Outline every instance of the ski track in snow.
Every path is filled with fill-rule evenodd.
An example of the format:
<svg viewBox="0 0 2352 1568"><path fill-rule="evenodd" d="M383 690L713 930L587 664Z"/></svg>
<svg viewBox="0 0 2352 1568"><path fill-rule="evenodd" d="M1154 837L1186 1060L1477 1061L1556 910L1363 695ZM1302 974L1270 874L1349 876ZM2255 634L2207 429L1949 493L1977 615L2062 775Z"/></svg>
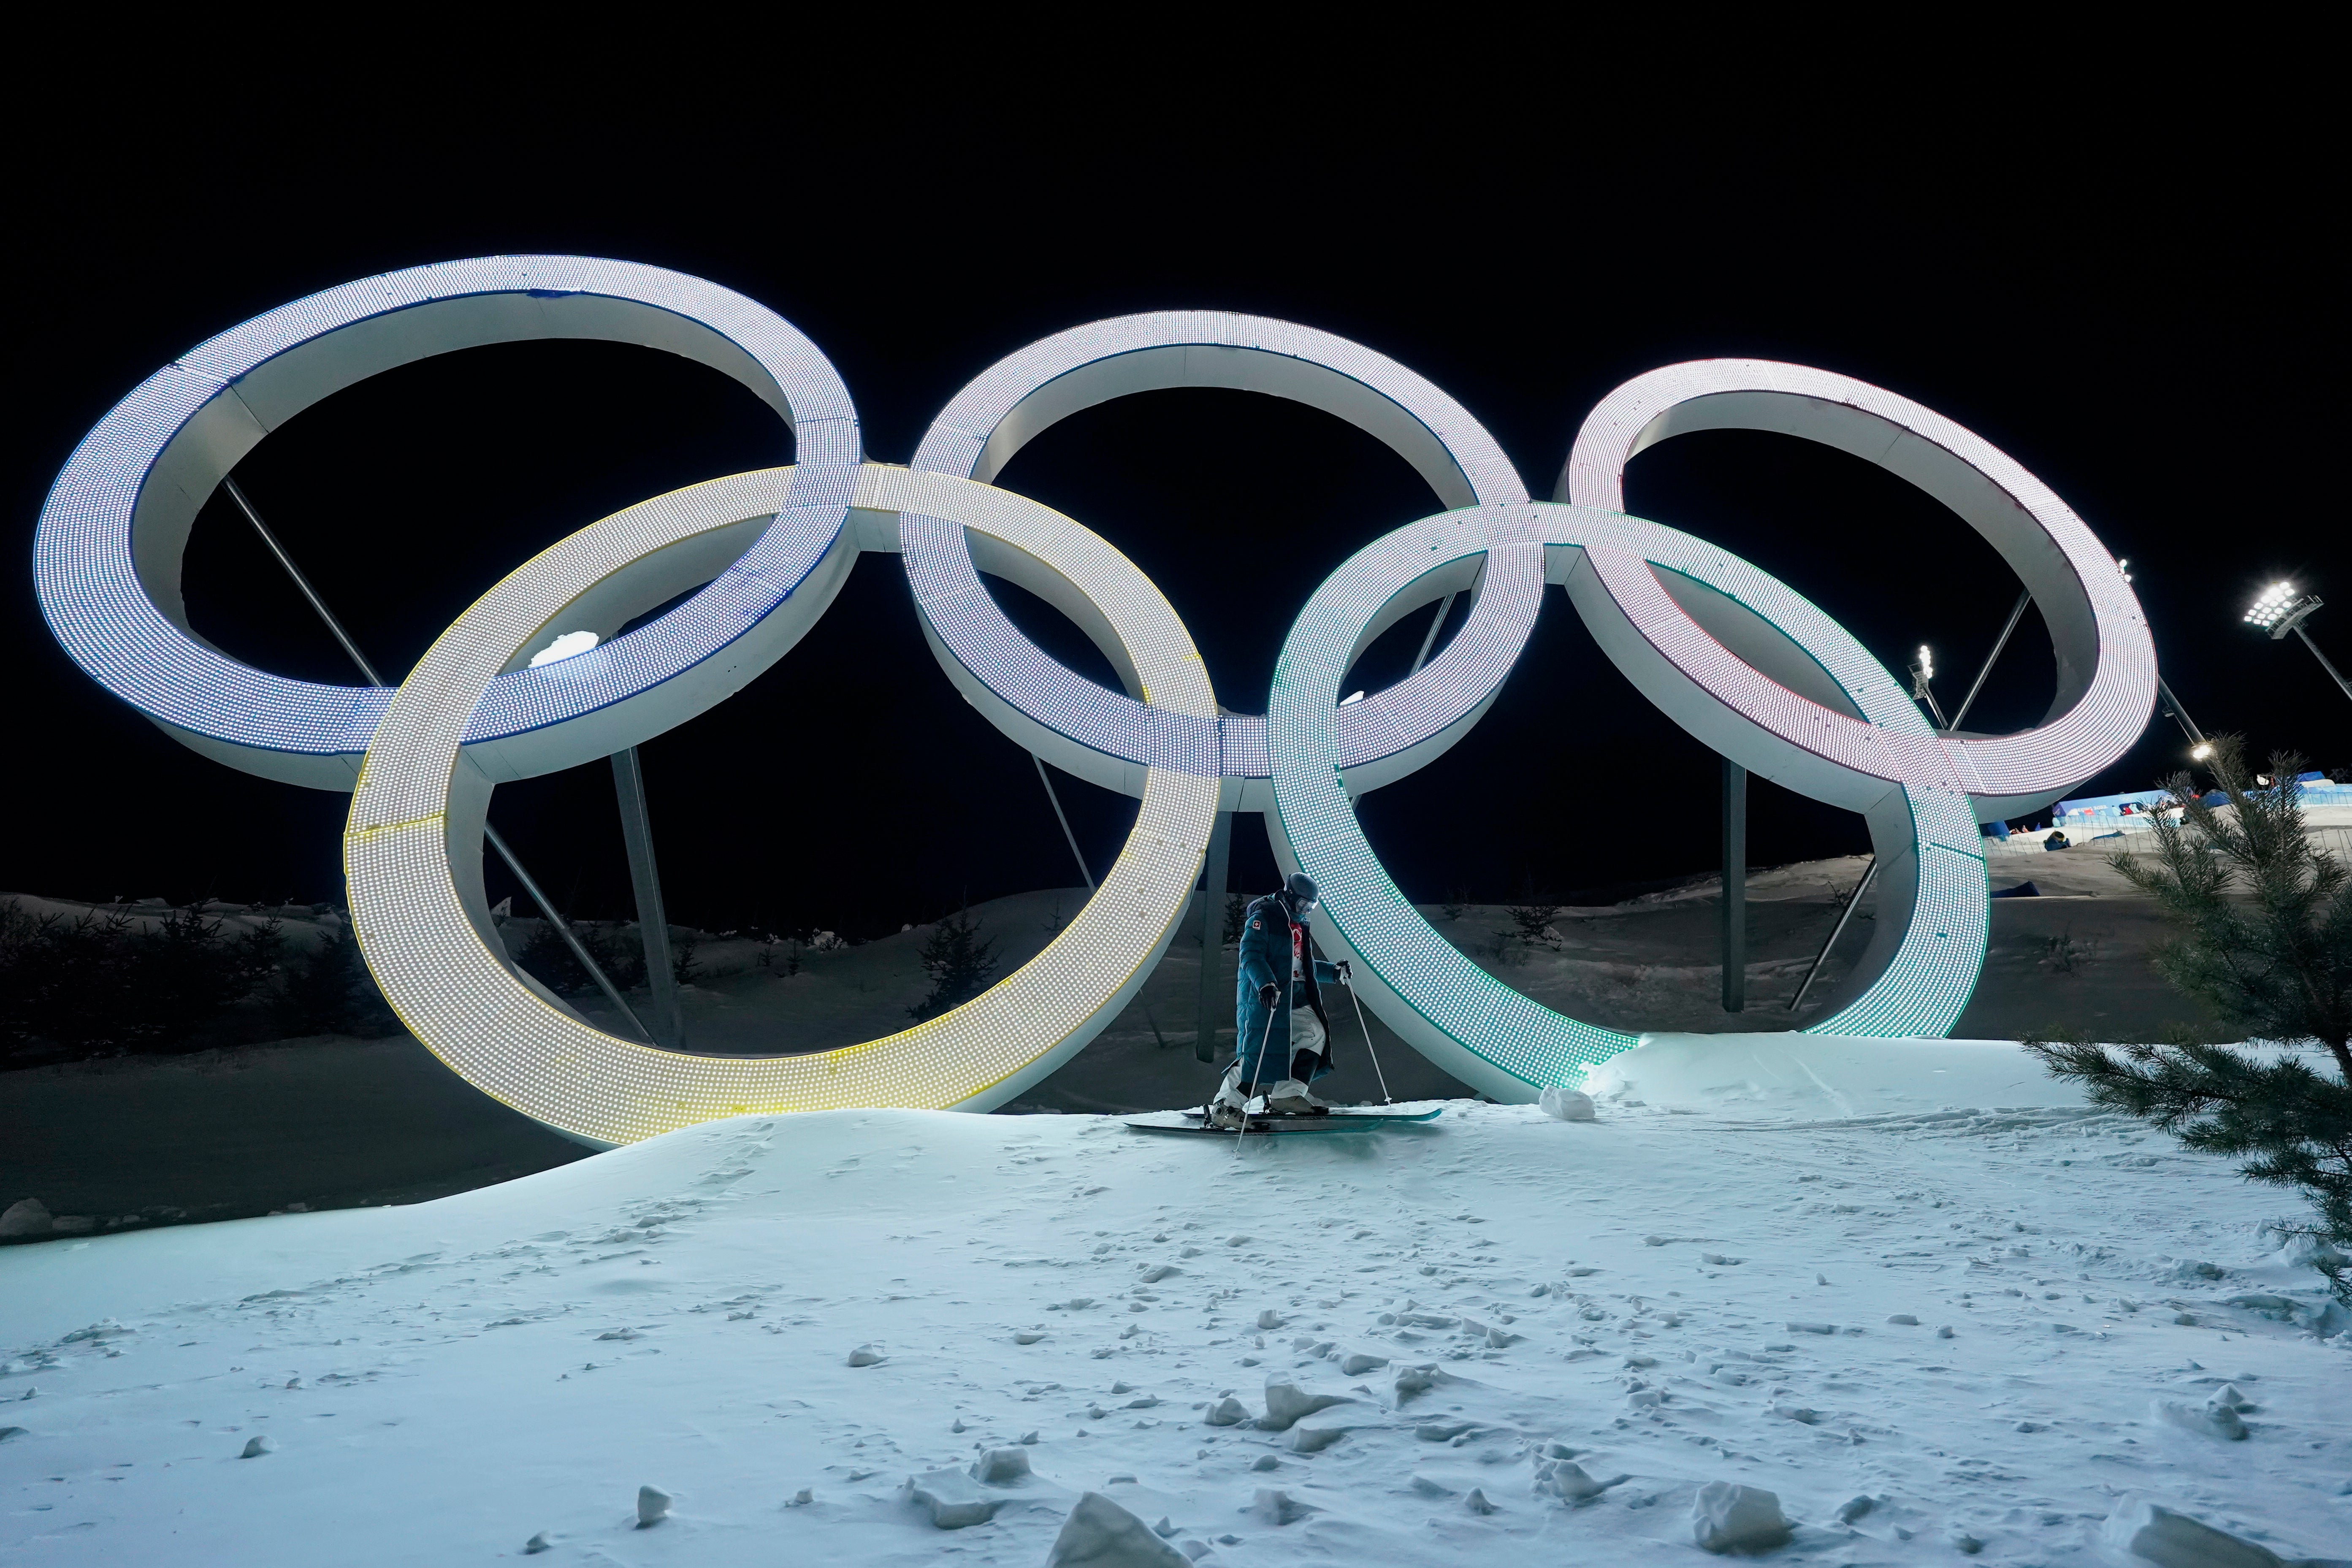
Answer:
<svg viewBox="0 0 2352 1568"><path fill-rule="evenodd" d="M1231 1145L1133 1134L1114 1119L858 1110L718 1122L515 1182L417 1206L294 1215L12 1249L1 1257L0 1439L0 1561L75 1563L457 1563L514 1555L543 1531L553 1563L1041 1563L1069 1505L1093 1489L1234 1563L1691 1563L1690 1499L1713 1479L1770 1488L1801 1528L1774 1562L1948 1563L1964 1531L1989 1563L2103 1563L2096 1530L2119 1494L2136 1490L2294 1556L2352 1542L2352 1335L2310 1332L2317 1275L2277 1262L2258 1226L2295 1204L2120 1120L2063 1108L1785 1121L1676 1112L1620 1099L1593 1124L1552 1122L1532 1108L1456 1102L1429 1129ZM1032 1475L970 1491L1007 1500L991 1522L944 1531L906 1494L908 1479L1026 1443ZM1290 1434L1203 1419L1228 1394L1258 1416L1269 1378L1348 1399L1298 1423L1346 1434L1312 1454ZM2244 1442L2164 1421L2158 1401L2200 1406L2226 1382L2251 1401ZM1534 1490L1538 1463L1565 1450L1608 1490L1575 1506ZM672 1494L669 1518L635 1529L641 1484ZM1837 1510L1862 1494L1880 1500L1848 1526Z"/></svg>

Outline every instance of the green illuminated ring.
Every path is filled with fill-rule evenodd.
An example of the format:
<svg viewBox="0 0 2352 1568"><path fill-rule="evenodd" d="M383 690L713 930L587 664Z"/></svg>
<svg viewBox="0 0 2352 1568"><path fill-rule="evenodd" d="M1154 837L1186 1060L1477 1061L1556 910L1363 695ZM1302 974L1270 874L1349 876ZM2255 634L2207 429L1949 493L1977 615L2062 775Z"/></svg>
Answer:
<svg viewBox="0 0 2352 1568"><path fill-rule="evenodd" d="M481 841L493 781L460 742L494 676L603 584L662 552L764 516L777 528L801 526L788 509L791 468L735 475L653 499L581 530L510 574L446 630L404 682L372 737L353 799L343 851L354 924L370 966L404 1024L449 1067L492 1097L586 1144L614 1146L730 1114L878 1106L985 1110L1010 1099L1073 1056L1123 1008L1160 959L1192 891L1215 811L1219 780L1154 768L1146 775L1136 826L1096 895L1038 956L961 1007L901 1033L835 1050L765 1058L711 1058L658 1049L598 1030L504 963L481 886ZM1034 501L969 480L866 464L856 476L860 529L842 530L815 570L768 618L786 648L822 614L870 530L886 536L901 510L946 519L1055 574L1091 601L1158 701L1214 715L1204 668L1172 610L1131 563L1087 530Z"/></svg>
<svg viewBox="0 0 2352 1568"><path fill-rule="evenodd" d="M1585 546L1632 552L1694 598L1714 597L1705 613L1802 689L1899 737L1935 742L1925 718L1851 634L1769 574L1704 541L1647 520L1572 505L1528 503L1462 509L1404 526L1360 551L1320 586L1294 624L1277 663L1268 711L1276 809L1268 815L1269 837L1286 869L1305 870L1321 889L1315 932L1328 949L1352 961L1360 994L1393 1029L1443 1068L1496 1100L1530 1101L1547 1086L1580 1083L1586 1069L1638 1043L1636 1037L1584 1024L1543 1006L1481 970L1435 931L1389 878L1357 822L1339 765L1334 721L1340 684L1375 618L1423 578L1483 552L1485 592L1538 596L1546 582L1562 584L1611 658L1639 681L1632 642L1612 622L1607 595L1578 591L1591 573ZM1879 854L1882 908L1877 941L1895 949L1875 981L1851 1004L1806 1031L1886 1037L1943 1037L1967 1005L1981 968L1989 923L1989 885L1970 804L1958 790L1891 783L1864 808ZM1750 725L1711 721L1699 709L1669 707L1670 715L1708 746L1771 777L1776 756ZM1821 796L1801 775L1790 786Z"/></svg>

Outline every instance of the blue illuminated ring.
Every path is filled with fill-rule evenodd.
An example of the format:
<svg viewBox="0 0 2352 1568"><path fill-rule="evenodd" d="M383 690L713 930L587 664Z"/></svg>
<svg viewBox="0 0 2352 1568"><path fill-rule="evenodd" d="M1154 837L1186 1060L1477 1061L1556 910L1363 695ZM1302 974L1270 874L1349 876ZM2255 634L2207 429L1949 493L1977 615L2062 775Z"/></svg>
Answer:
<svg viewBox="0 0 2352 1568"><path fill-rule="evenodd" d="M330 394L386 369L464 347L544 338L591 338L656 347L709 364L745 384L791 426L798 461L785 509L793 523L751 543L739 535L651 563L606 594L607 631L699 582L709 585L657 619L598 648L593 663L528 668L529 647L493 682L467 735L468 753L492 779L516 779L578 764L648 738L733 692L782 655L759 631L770 614L835 556L862 452L855 408L839 374L799 331L756 301L698 278L633 263L572 257L517 255L431 265L353 281L295 301L210 339L142 383L101 420L71 456L46 500L36 541L36 582L42 610L61 646L94 679L193 748L252 773L346 791L393 692L297 680L256 670L225 656L191 632L180 595L180 560L194 517L222 478L270 431Z"/></svg>

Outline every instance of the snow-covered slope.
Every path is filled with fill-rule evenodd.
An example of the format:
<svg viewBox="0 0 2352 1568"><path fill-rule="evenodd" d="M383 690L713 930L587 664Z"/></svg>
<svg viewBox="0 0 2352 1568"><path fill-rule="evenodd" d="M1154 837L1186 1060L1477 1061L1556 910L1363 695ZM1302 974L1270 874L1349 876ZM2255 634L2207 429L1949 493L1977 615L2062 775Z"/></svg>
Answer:
<svg viewBox="0 0 2352 1568"><path fill-rule="evenodd" d="M1147 1136L1106 1118L866 1111L721 1121L440 1202L50 1242L1 1252L0 1477L0 1561L47 1563L452 1564L517 1555L542 1531L554 1563L1038 1563L1081 1490L1101 1490L1216 1564L1693 1562L1691 1500L1715 1480L1770 1489L1800 1526L1780 1562L1948 1563L1961 1536L1996 1563L2099 1563L2098 1523L2129 1492L2297 1555L2352 1542L2352 1341L2316 1288L2258 1228L2294 1202L2056 1093L2011 1046L1663 1037L1612 1064L1597 1122L1461 1101L1425 1130L1245 1142ZM1028 1479L933 1482L996 1507L992 1521L943 1532L905 1483L1021 1447ZM1227 1394L1259 1417L1269 1380L1341 1399L1283 1431L1206 1420ZM643 1485L673 1494L669 1519L635 1528ZM2226 1384L2242 1395L2242 1441L2210 1409ZM1604 1490L1578 1504L1561 1453Z"/></svg>

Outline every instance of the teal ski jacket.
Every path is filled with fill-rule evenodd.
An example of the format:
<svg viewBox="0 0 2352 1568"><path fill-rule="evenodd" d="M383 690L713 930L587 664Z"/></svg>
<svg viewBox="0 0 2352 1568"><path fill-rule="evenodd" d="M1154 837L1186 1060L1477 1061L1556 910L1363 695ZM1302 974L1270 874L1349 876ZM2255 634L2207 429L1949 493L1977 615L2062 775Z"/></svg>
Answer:
<svg viewBox="0 0 2352 1568"><path fill-rule="evenodd" d="M1251 902L1243 917L1236 989L1237 1051L1242 1062L1241 1081L1270 1085L1287 1077L1291 1055L1290 1026L1292 1007L1305 1005L1316 1013L1330 1037L1329 1019L1320 998L1319 983L1337 983L1340 977L1335 965L1317 956L1302 967L1302 979L1290 983L1294 952L1293 922L1280 897L1268 894ZM1271 1012L1257 1000L1261 987L1270 983L1277 986L1277 1003ZM1328 1047L1317 1078L1330 1070L1331 1054ZM1312 941L1302 929L1298 938L1311 956Z"/></svg>

